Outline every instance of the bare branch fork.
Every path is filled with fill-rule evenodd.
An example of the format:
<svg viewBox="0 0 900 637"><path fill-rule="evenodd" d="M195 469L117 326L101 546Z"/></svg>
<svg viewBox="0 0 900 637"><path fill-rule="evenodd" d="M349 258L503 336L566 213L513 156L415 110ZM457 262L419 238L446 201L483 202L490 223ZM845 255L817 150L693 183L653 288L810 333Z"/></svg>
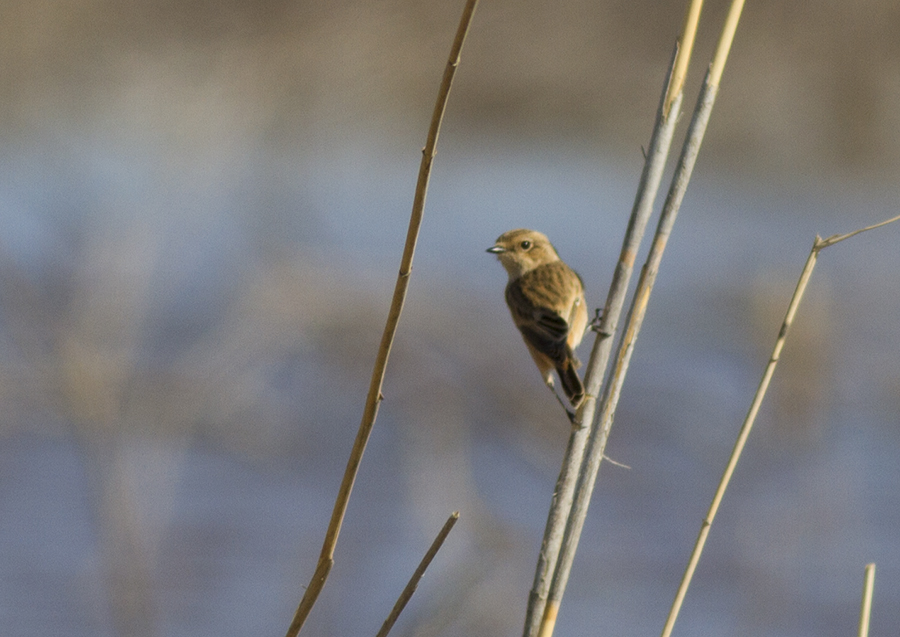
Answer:
<svg viewBox="0 0 900 637"><path fill-rule="evenodd" d="M644 152L645 161L630 219L601 320L597 328L598 332L585 374L586 399L575 420L581 423L593 421L597 397L600 391L612 346L612 336L616 331L639 247L652 211L667 159L683 96L683 86L693 45L703 0L693 0L686 13L681 36L676 42L672 61L666 78L648 151ZM560 549L589 430L582 426L572 430L552 499L532 586L529 596L523 635L529 637L536 635L544 615L552 574L555 569Z"/></svg>
<svg viewBox="0 0 900 637"><path fill-rule="evenodd" d="M287 632L287 637L297 636L322 589L334 562L334 551L360 464L383 397L381 392L387 364L407 293L417 239L421 225L429 180L441 125L453 79L460 60L460 55L478 0L467 0L454 40L438 93L420 166L405 246L388 316L377 355L361 421L339 490L316 569L296 611L295 616Z"/></svg>

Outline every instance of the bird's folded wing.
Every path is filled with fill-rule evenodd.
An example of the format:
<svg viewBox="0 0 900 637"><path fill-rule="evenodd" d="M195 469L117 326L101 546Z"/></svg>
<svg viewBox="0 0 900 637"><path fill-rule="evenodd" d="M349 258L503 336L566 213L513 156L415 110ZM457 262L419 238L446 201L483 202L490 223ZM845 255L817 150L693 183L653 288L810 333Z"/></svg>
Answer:
<svg viewBox="0 0 900 637"><path fill-rule="evenodd" d="M520 285L514 283L509 285L506 291L507 299L514 321L529 344L559 365L567 359L569 352L567 341L569 326L566 320L558 313L550 309L535 306L522 289Z"/></svg>

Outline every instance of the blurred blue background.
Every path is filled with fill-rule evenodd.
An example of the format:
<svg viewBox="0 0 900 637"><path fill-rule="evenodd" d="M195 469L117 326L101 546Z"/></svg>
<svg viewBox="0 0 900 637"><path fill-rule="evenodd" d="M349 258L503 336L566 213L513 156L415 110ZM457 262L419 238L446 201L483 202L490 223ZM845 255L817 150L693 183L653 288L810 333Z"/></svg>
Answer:
<svg viewBox="0 0 900 637"><path fill-rule="evenodd" d="M129 636L284 634L313 569L359 419L400 258L431 107L463 3L386 0L220 2L8 0L0 8L0 437L0 619L8 635ZM570 427L536 372L501 300L507 275L485 250L503 230L528 226L545 232L585 280L590 304L602 307L631 206L665 71L685 7L681 2L483 2L475 17L442 131L408 300L386 377L384 402L353 494L330 579L304 634L373 635L447 515L459 509L460 519L393 635L519 635L546 513ZM652 635L661 630L688 555L768 356L813 237L846 232L897 215L900 158L900 10L887 1L821 4L748 2L695 173L667 251L619 408L607 454L631 469L603 465L556 634ZM823 252L758 422L716 521L675 634L830 636L850 634L856 625L865 563L877 562L872 633L893 634L900 625L900 276L899 227L885 227ZM690 109L727 7L722 3L706 7L684 104Z"/></svg>

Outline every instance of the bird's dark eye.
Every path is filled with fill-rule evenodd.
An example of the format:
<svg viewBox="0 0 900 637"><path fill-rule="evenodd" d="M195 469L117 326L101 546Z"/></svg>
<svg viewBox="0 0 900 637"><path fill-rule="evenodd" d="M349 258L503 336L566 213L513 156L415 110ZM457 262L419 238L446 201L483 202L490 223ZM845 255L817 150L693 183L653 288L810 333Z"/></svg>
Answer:
<svg viewBox="0 0 900 637"><path fill-rule="evenodd" d="M523 250L527 250L531 248L532 244L530 240L525 240L520 243L520 245Z"/></svg>

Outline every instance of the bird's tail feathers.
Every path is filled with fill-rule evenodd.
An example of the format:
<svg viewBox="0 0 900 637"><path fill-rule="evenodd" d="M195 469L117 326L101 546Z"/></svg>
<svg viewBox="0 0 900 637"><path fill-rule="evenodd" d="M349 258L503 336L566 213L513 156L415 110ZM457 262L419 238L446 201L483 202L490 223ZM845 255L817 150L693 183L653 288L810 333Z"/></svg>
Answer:
<svg viewBox="0 0 900 637"><path fill-rule="evenodd" d="M578 363L577 359L568 358L563 366L557 368L557 372L564 392L572 405L577 408L584 399L585 391L583 384L576 370Z"/></svg>

